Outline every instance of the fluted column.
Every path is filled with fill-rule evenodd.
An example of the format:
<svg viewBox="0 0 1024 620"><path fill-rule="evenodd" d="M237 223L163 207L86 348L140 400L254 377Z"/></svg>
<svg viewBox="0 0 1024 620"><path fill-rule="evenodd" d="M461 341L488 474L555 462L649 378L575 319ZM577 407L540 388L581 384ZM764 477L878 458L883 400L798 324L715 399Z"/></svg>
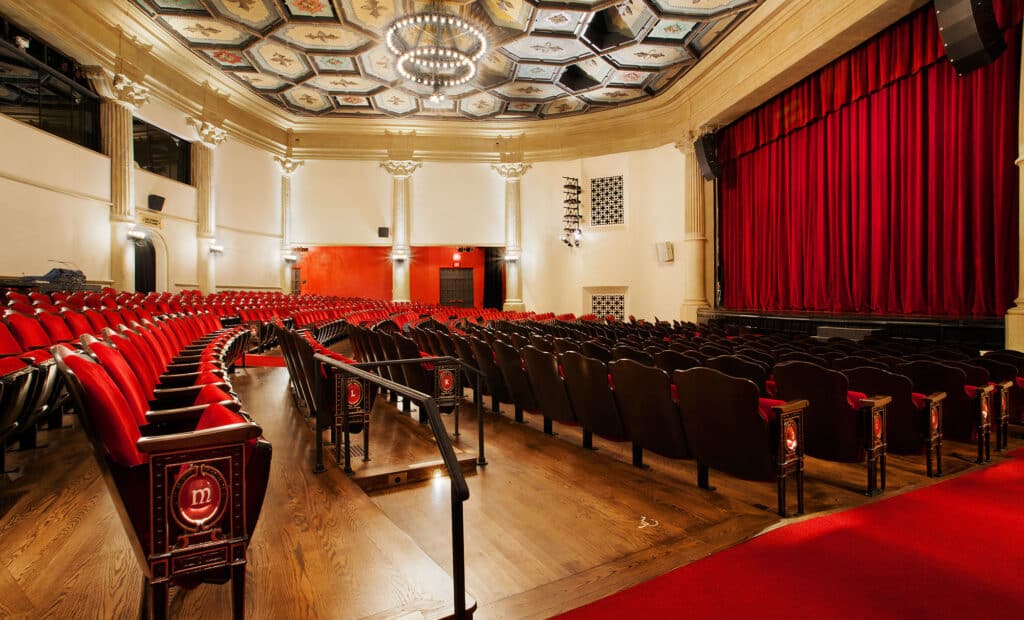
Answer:
<svg viewBox="0 0 1024 620"><path fill-rule="evenodd" d="M516 161L515 163L495 164L491 167L505 180L505 300L503 306L504 311L524 311L525 307L522 297L522 283L520 262L522 257L521 232L521 179L532 165Z"/></svg>
<svg viewBox="0 0 1024 620"><path fill-rule="evenodd" d="M200 290L203 294L216 293L216 260L212 248L216 247L216 205L213 173L215 148L226 139L226 131L207 122L189 118L188 123L196 132L198 140L191 144L191 168L192 182L196 189L197 197L197 277Z"/></svg>
<svg viewBox="0 0 1024 620"><path fill-rule="evenodd" d="M291 182L293 174L306 162L288 157L281 158L275 155L274 159L278 164L282 174L281 183L281 250L282 256L280 278L281 289L282 293L289 294L292 289L292 264L288 261L292 256L292 244L291 223L292 201Z"/></svg>
<svg viewBox="0 0 1024 620"><path fill-rule="evenodd" d="M135 226L134 185L133 111L148 102L149 92L148 88L122 74L113 74L99 67L86 67L85 73L97 92L103 97L100 108L101 135L103 152L110 158L111 172L111 208L109 213L110 229L110 276L113 287L119 290L132 291L135 285L134 244L127 234Z"/></svg>
<svg viewBox="0 0 1024 620"><path fill-rule="evenodd" d="M706 224L704 197L704 182L696 155L692 135L675 145L682 152L684 159L684 237L682 251L682 258L684 266L684 297L681 309L681 317L683 321L697 322L697 310L709 306L706 296L705 275Z"/></svg>
<svg viewBox="0 0 1024 620"><path fill-rule="evenodd" d="M393 273L392 300L396 302L406 302L410 300L410 266L411 258L410 235L410 214L412 198L411 189L411 176L422 164L406 160L399 161L393 160L380 163L382 167L393 177L392 200L392 249L391 256Z"/></svg>
<svg viewBox="0 0 1024 620"><path fill-rule="evenodd" d="M1024 65L1022 65L1022 72L1019 97L1018 157L1015 162L1019 169L1019 203L1018 224L1019 228L1018 247L1018 295L1015 301L1015 306L1008 311L1005 320L1005 348L1024 351Z"/></svg>

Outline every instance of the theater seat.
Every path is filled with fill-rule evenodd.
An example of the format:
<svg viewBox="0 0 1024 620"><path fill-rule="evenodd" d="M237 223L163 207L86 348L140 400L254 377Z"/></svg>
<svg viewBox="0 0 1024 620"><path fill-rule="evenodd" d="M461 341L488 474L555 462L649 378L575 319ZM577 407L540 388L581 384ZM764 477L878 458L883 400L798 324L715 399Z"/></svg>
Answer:
<svg viewBox="0 0 1024 620"><path fill-rule="evenodd" d="M609 365L617 405L634 446L633 463L642 467L642 450L649 450L666 458L681 459L692 458L679 410L672 396L671 380L665 371L627 359L612 361Z"/></svg>
<svg viewBox="0 0 1024 620"><path fill-rule="evenodd" d="M140 427L118 384L106 372L99 363L60 344L51 350L68 386L97 461L144 574L151 615L160 618L166 617L169 586L192 587L201 583L222 583L232 580L232 604L236 618L244 614L246 550L260 514L270 470L270 444L260 437L262 429L246 416L210 404L191 430L161 434L148 425Z"/></svg>
<svg viewBox="0 0 1024 620"><path fill-rule="evenodd" d="M933 476L932 460L934 455L937 476L942 474L942 402L946 396L944 392L936 392L929 394L914 393L911 378L874 367L858 367L842 371L849 381L849 389L868 394L887 394L892 400L886 411L887 452L899 454L919 454L924 451L926 459L926 472L929 477Z"/></svg>
<svg viewBox="0 0 1024 620"><path fill-rule="evenodd" d="M553 434L553 427L552 423L556 421L563 424L576 424L577 420L563 380L560 374L557 357L554 353L540 350L531 345L524 348L522 354L528 377L536 395L541 415L544 417L544 433Z"/></svg>
<svg viewBox="0 0 1024 620"><path fill-rule="evenodd" d="M871 396L861 393L851 392L847 376L807 361L787 361L774 366L774 376L778 397L786 401L806 400L810 403L805 415L806 454L827 460L856 463L867 459L867 493L871 495L884 491L886 484L886 463L885 458L886 436L886 407L892 400L886 395Z"/></svg>
<svg viewBox="0 0 1024 620"><path fill-rule="evenodd" d="M617 405L611 379L607 365L600 360L588 357L578 352L569 352L562 356L560 360L565 384L573 410L584 430L583 447L592 448L591 433L614 442L629 441L630 437L625 421Z"/></svg>
<svg viewBox="0 0 1024 620"><path fill-rule="evenodd" d="M515 410L515 419L519 422L524 422L523 413L537 414L540 407L526 371L524 363L518 350L510 344L497 339L492 346L497 364L505 380L505 384L511 396Z"/></svg>
<svg viewBox="0 0 1024 620"><path fill-rule="evenodd" d="M673 381L678 393L681 414L689 451L698 462L698 487L709 489L709 468L746 480L777 482L778 515L786 517L786 481L791 476L796 479L798 514L804 513L803 488L803 435L804 413L809 404L805 399L786 402L761 398L759 385L747 379L730 376L708 367L673 372Z"/></svg>

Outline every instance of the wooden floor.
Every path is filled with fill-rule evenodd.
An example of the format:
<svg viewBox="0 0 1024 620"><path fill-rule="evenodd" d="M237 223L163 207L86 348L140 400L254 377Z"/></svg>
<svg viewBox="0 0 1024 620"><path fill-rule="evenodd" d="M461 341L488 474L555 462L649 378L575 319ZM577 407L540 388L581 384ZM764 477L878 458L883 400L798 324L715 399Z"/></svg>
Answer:
<svg viewBox="0 0 1024 620"><path fill-rule="evenodd" d="M477 618L545 618L622 589L744 540L782 522L774 513L774 484L741 482L712 472L713 493L697 489L695 464L646 455L649 471L631 467L629 447L596 440L597 452L580 448L580 430L556 425L559 437L543 436L537 417L517 425L506 410L502 415L485 413L487 466L467 478L471 493L466 509L467 588L478 604ZM274 446L272 481L249 555L247 614L253 618L439 617L451 602L449 489L446 477L375 492L369 497L330 460L325 474L312 475L312 433L296 412L287 391L287 374L283 367L240 370L233 385ZM10 464L25 467L21 478L0 480L0 617L125 618L136 616L142 577L80 429L42 433L50 447L9 457ZM874 500L863 496L865 467L808 459L806 506L809 516ZM193 591L175 591L171 603L174 618L229 618L229 587L203 586ZM887 496L934 482L924 476L923 458L890 456ZM953 454L971 456L971 446L946 442L946 476L976 467ZM475 413L469 404L463 406L461 448L476 453ZM374 440L371 455L386 461Z"/></svg>

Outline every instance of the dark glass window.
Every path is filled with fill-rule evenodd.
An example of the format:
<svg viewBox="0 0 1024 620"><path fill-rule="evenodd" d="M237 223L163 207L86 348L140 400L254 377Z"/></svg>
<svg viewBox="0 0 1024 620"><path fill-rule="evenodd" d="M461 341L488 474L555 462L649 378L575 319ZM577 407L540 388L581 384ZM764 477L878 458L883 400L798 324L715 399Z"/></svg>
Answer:
<svg viewBox="0 0 1024 620"><path fill-rule="evenodd" d="M33 36L0 17L0 113L96 151L100 151L99 98L91 89L80 65L72 59L53 49Z"/></svg>
<svg viewBox="0 0 1024 620"><path fill-rule="evenodd" d="M190 142L185 140L136 118L133 122L134 148L134 158L137 165L147 171L185 183L190 183Z"/></svg>

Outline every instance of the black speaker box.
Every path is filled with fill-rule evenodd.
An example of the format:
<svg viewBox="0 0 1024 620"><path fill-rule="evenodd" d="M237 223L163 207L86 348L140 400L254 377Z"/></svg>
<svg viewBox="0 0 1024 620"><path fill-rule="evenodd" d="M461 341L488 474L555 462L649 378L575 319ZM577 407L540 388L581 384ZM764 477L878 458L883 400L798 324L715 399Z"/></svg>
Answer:
<svg viewBox="0 0 1024 620"><path fill-rule="evenodd" d="M378 237L381 238L388 238L390 233L389 227L378 227Z"/></svg>
<svg viewBox="0 0 1024 620"><path fill-rule="evenodd" d="M694 143L695 151L702 175L706 179L711 180L719 178L722 172L717 153L717 134L711 133L700 136Z"/></svg>
<svg viewBox="0 0 1024 620"><path fill-rule="evenodd" d="M945 46L947 56L960 76L992 63L1005 50L1006 46L996 20L991 0L934 0L934 4L938 26Z"/></svg>
<svg viewBox="0 0 1024 620"><path fill-rule="evenodd" d="M162 196L150 194L148 197L148 208L153 211L159 212L163 209L165 198Z"/></svg>

